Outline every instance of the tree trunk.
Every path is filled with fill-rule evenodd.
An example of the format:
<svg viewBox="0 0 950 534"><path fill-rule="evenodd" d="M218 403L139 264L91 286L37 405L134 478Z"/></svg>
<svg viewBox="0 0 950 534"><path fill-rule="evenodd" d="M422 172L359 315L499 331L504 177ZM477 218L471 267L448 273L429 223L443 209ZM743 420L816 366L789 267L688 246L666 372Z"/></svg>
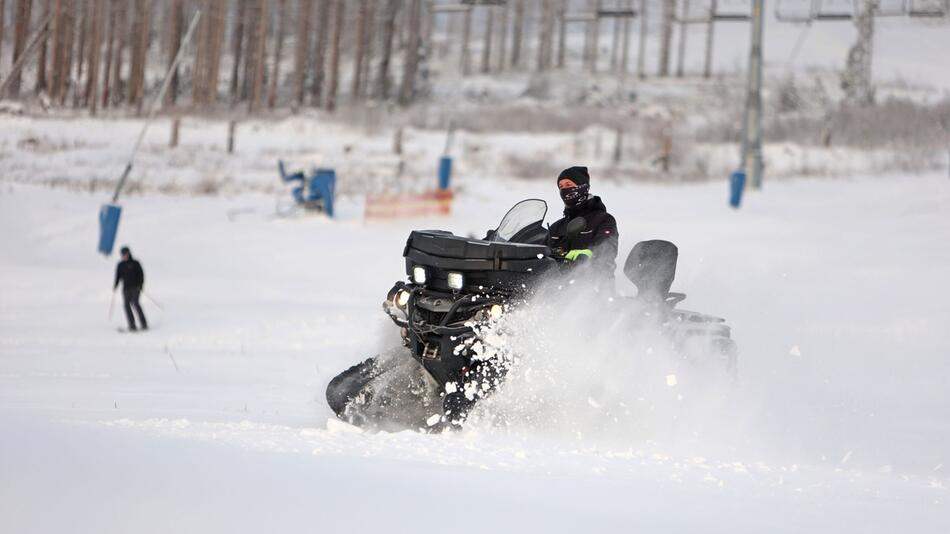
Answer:
<svg viewBox="0 0 950 534"><path fill-rule="evenodd" d="M592 40L590 64L590 71L593 75L597 72L598 66L598 61L600 49L600 19L596 17L592 25L591 36ZM596 14L599 11L601 4L600 0L592 0L593 10Z"/></svg>
<svg viewBox="0 0 950 534"><path fill-rule="evenodd" d="M550 2L544 1L541 6L541 16L538 46L537 71L544 71L550 68L552 55L551 51L553 43L553 7Z"/></svg>
<svg viewBox="0 0 950 534"><path fill-rule="evenodd" d="M5 33L4 31L6 20L5 21L6 4L6 0L0 0L0 59L2 59L2 53L4 37Z"/></svg>
<svg viewBox="0 0 950 534"><path fill-rule="evenodd" d="M268 108L273 109L276 104L280 72L280 66L283 50L284 35L286 31L286 13L287 9L286 0L278 0L277 13L278 22L276 40L268 100Z"/></svg>
<svg viewBox="0 0 950 534"><path fill-rule="evenodd" d="M325 75L326 53L329 42L330 20L333 10L333 0L319 0L317 15L317 36L313 55L314 59L313 70L314 75L311 91L311 100L312 104L319 107L322 103L324 85L326 77Z"/></svg>
<svg viewBox="0 0 950 534"><path fill-rule="evenodd" d="M557 67L562 70L565 67L566 55L566 23L565 19L566 11L566 0L560 0L558 10L558 19L559 23L558 34L558 46Z"/></svg>
<svg viewBox="0 0 950 534"><path fill-rule="evenodd" d="M388 97L390 81L389 78L389 67L391 59L395 29L395 20L399 5L399 0L388 0L383 17L383 32L382 55L377 76L375 94L377 99L384 100Z"/></svg>
<svg viewBox="0 0 950 534"><path fill-rule="evenodd" d="M330 46L330 66L326 102L326 109L330 111L335 110L337 93L339 84L340 48L344 26L345 4L345 0L334 0L334 10L333 31Z"/></svg>
<svg viewBox="0 0 950 534"><path fill-rule="evenodd" d="M481 72L487 75L490 71L491 61L490 63L491 56L493 27L494 25L494 6L488 6L487 13L487 19L485 25L485 29L482 52L481 65Z"/></svg>
<svg viewBox="0 0 950 534"><path fill-rule="evenodd" d="M108 33L106 37L106 53L103 63L102 90L101 105L104 110L109 105L110 89L111 71L114 46L116 19L117 5L116 7L117 0L109 0L108 7Z"/></svg>
<svg viewBox="0 0 950 534"><path fill-rule="evenodd" d="M69 85L72 62L72 54L75 23L75 0L61 0L61 11L58 26L56 31L59 41L54 43L54 69L53 100L61 105L64 104Z"/></svg>
<svg viewBox="0 0 950 534"><path fill-rule="evenodd" d="M105 0L93 0L92 18L90 30L90 38L87 61L88 65L87 81L84 98L84 105L88 106L92 115L96 115L98 104L98 87L99 69L101 54L101 49L105 10Z"/></svg>
<svg viewBox="0 0 950 534"><path fill-rule="evenodd" d="M240 69L242 62L242 56L244 41L246 10L247 12L247 4L246 0L236 0L235 7L234 22L232 28L232 40L231 42L233 61L230 80L230 94L232 101L232 105L239 100L239 88L243 86L240 83Z"/></svg>
<svg viewBox="0 0 950 534"><path fill-rule="evenodd" d="M623 23L622 49L619 67L619 72L622 80L626 79L628 67L631 23L631 18L625 16ZM632 0L628 0L626 3L626 7L632 7Z"/></svg>
<svg viewBox="0 0 950 534"><path fill-rule="evenodd" d="M619 17L614 17L611 39L610 69L613 73L619 70L620 53L622 29L623 20Z"/></svg>
<svg viewBox="0 0 950 534"><path fill-rule="evenodd" d="M646 38L648 25L647 20L647 0L640 0L640 8L639 17L641 22L639 34L638 57L638 63L637 67L638 77L643 80L646 76L645 64L646 44Z"/></svg>
<svg viewBox="0 0 950 534"><path fill-rule="evenodd" d="M78 0L80 3L80 10L78 22L79 27L78 46L76 57L76 84L73 89L73 106L78 107L80 103L81 92L80 91L80 85L83 77L84 65L86 58L86 46L87 36L89 32L89 4L91 0Z"/></svg>
<svg viewBox="0 0 950 534"><path fill-rule="evenodd" d="M14 42L13 55L11 64L15 64L17 60L24 53L30 31L30 25L32 5L32 0L18 0L15 6L14 33ZM13 78L8 90L10 95L15 98L19 96L21 81L21 76L20 72L12 73Z"/></svg>
<svg viewBox="0 0 950 534"><path fill-rule="evenodd" d="M663 9L662 16L662 21L659 64L658 75L664 77L669 74L670 52L673 29L673 22L675 11L675 0L663 0L662 5Z"/></svg>
<svg viewBox="0 0 950 534"><path fill-rule="evenodd" d="M711 15L707 24L706 45L704 62L703 77L708 79L711 75L712 57L714 39L714 19ZM711 0L711 5L710 9L712 14L716 13L717 7L717 0Z"/></svg>
<svg viewBox="0 0 950 534"><path fill-rule="evenodd" d="M260 107L263 92L264 74L266 67L266 46L268 23L269 16L268 9L269 0L259 0L258 12L256 13L257 21L254 41L255 47L253 51L253 73L251 93L248 108L249 113L255 111Z"/></svg>
<svg viewBox="0 0 950 534"><path fill-rule="evenodd" d="M132 52L128 99L130 104L136 106L138 112L141 113L143 103L145 86L145 73L147 52L149 45L150 19L150 2L146 0L135 0L134 7L134 20L132 25L131 40L133 48Z"/></svg>
<svg viewBox="0 0 950 534"><path fill-rule="evenodd" d="M221 59L225 45L225 33L227 14L227 0L212 0L212 5L208 15L212 22L211 39L208 60L208 72L205 87L206 91L205 98L205 103L209 105L215 104L217 100L221 66Z"/></svg>
<svg viewBox="0 0 950 534"><path fill-rule="evenodd" d="M114 6L117 10L116 42L116 46L112 76L111 89L111 103L116 104L121 103L127 93L122 86L121 79L121 74L124 52L127 47L128 31L128 15L127 2L122 0L116 0Z"/></svg>
<svg viewBox="0 0 950 534"><path fill-rule="evenodd" d="M166 25L168 30L167 35L166 47L168 52L167 62L170 67L181 45L181 41L184 21L184 0L171 0L167 14ZM165 105L175 104L179 90L179 70L177 67L172 74L169 87L165 96ZM199 83L198 68L198 61L196 58L195 72L193 87L198 87Z"/></svg>
<svg viewBox="0 0 950 534"><path fill-rule="evenodd" d="M514 19L512 31L512 39L511 66L514 68L519 66L521 61L521 54L524 28L525 10L524 0L514 0Z"/></svg>
<svg viewBox="0 0 950 534"><path fill-rule="evenodd" d="M415 81L418 65L418 51L420 42L421 4L421 0L409 0L408 10L406 14L409 31L409 36L406 51L400 96L399 100L401 105L408 106L412 101L415 95Z"/></svg>
<svg viewBox="0 0 950 534"><path fill-rule="evenodd" d="M368 91L369 82L371 74L371 67L375 52L376 32L378 24L376 19L377 9L377 2L373 0L369 0L369 7L367 11L367 29L364 39L365 43L364 45L365 49L363 63L363 67L361 70L361 83L359 84L358 91L360 98L364 98Z"/></svg>
<svg viewBox="0 0 950 534"><path fill-rule="evenodd" d="M680 23L680 36L676 74L677 77L684 77L684 67L688 28L686 20L689 16L689 0L683 0L683 17Z"/></svg>
<svg viewBox="0 0 950 534"><path fill-rule="evenodd" d="M49 86L47 69L48 59L48 45L51 39L52 31L52 22L49 30L42 39L37 66L37 73L35 89L36 93L47 91ZM43 0L43 7L41 20L45 20L52 11L52 4L53 0ZM2 26L2 15L0 15L0 26ZM0 40L2 40L2 30L0 30ZM4 7L0 4L0 11Z"/></svg>
<svg viewBox="0 0 950 534"><path fill-rule="evenodd" d="M501 15L498 32L496 60L496 71L503 71L507 64L507 38L510 19L508 3L500 7Z"/></svg>
<svg viewBox="0 0 950 534"><path fill-rule="evenodd" d="M358 8L357 19L354 66L351 91L351 99L357 102L360 98L360 89L362 81L363 65L365 53L366 39L366 34L368 31L367 22L368 4L367 0L360 0Z"/></svg>
<svg viewBox="0 0 950 534"><path fill-rule="evenodd" d="M297 27L295 43L295 101L297 106L303 106L306 82L308 71L308 54L310 41L311 23L313 8L313 0L299 0L297 14Z"/></svg>
<svg viewBox="0 0 950 534"><path fill-rule="evenodd" d="M460 54L460 71L463 76L467 76L470 72L471 65L470 56L470 46L472 19L472 9L467 9L464 14L462 33L462 42Z"/></svg>
<svg viewBox="0 0 950 534"><path fill-rule="evenodd" d="M255 81L255 67L256 53L258 49L258 27L260 23L262 14L260 0L248 0L249 4L245 12L245 21L244 21L246 36L244 47L243 84L241 91L241 98L248 100L249 104L252 97L254 81Z"/></svg>

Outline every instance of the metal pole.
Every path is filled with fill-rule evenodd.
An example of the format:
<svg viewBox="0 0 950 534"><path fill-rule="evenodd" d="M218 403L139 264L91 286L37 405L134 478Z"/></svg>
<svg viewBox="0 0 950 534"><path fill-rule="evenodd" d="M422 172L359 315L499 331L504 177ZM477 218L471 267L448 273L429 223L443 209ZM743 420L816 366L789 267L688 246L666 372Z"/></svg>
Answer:
<svg viewBox="0 0 950 534"><path fill-rule="evenodd" d="M151 101L146 121L137 139L129 158L128 162L118 183L112 199L112 204L116 203L123 187L131 171L134 159L155 114L158 108L157 104L161 101L170 84L172 76L171 75L177 68L182 58L184 50L190 42L202 12L198 10L193 17L183 41L172 63L167 70L161 87L159 92Z"/></svg>
<svg viewBox="0 0 950 534"><path fill-rule="evenodd" d="M741 153L742 167L750 178L746 183L754 189L760 189L762 184L762 104L761 99L762 65L763 13L763 6L764 0L752 0L752 24L746 102L742 131L742 149Z"/></svg>
<svg viewBox="0 0 950 534"><path fill-rule="evenodd" d="M711 74L712 58L714 39L714 34L715 14L717 10L717 0L711 0L709 18L707 26L705 58L703 76L705 78L710 78Z"/></svg>

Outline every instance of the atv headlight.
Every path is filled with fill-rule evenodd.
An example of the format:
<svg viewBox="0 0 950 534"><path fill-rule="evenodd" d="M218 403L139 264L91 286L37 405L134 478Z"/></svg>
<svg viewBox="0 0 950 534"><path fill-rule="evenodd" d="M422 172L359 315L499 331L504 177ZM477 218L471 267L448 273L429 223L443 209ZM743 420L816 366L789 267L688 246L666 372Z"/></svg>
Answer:
<svg viewBox="0 0 950 534"><path fill-rule="evenodd" d="M417 284L425 284L426 280L426 269L421 266L413 266L412 277L413 281Z"/></svg>
<svg viewBox="0 0 950 534"><path fill-rule="evenodd" d="M463 288L464 282L464 278L462 273L456 272L449 272L447 275L447 279L448 287L455 290L459 290Z"/></svg>
<svg viewBox="0 0 950 534"><path fill-rule="evenodd" d="M398 309L405 310L409 300L410 294L409 292L401 289L394 295L393 302Z"/></svg>

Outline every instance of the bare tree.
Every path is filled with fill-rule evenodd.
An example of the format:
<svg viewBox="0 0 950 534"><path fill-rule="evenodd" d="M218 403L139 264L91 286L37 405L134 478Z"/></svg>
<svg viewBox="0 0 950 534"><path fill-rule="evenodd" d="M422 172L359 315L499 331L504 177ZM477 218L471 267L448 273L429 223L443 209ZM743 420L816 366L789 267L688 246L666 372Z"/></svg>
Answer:
<svg viewBox="0 0 950 534"><path fill-rule="evenodd" d="M168 9L165 22L167 27L166 46L168 53L167 60L170 67L173 62L175 57L180 47L184 22L184 0L171 0L167 5ZM179 90L179 69L176 67L172 75L169 87L165 97L165 104L168 105L175 103ZM197 58L195 68L196 72L193 86L197 87L198 70L200 69Z"/></svg>
<svg viewBox="0 0 950 534"><path fill-rule="evenodd" d="M266 69L266 50L268 10L268 0L258 0L258 4L255 15L256 19L256 26L254 40L254 48L249 56L252 60L253 67L251 71L252 86L250 90L250 99L248 103L248 111L252 112L259 109L263 91L264 73Z"/></svg>
<svg viewBox="0 0 950 534"><path fill-rule="evenodd" d="M595 19L591 24L591 36L590 63L589 65L591 73L596 73L598 68L598 61L600 50L600 26L601 20L595 14L599 12L601 5L601 0L592 0L592 4L595 15Z"/></svg>
<svg viewBox="0 0 950 534"><path fill-rule="evenodd" d="M210 41L208 47L205 87L204 102L209 105L217 102L218 88L221 68L221 57L223 53L225 44L225 32L227 13L227 0L211 0L210 8L206 16L210 19L211 23Z"/></svg>
<svg viewBox="0 0 950 534"><path fill-rule="evenodd" d="M113 6L116 10L116 40L114 56L114 61L110 93L111 102L116 103L121 102L125 95L121 82L121 75L124 52L128 45L128 5L126 1L120 0L116 0Z"/></svg>
<svg viewBox="0 0 950 534"><path fill-rule="evenodd" d="M496 71L503 71L507 65L507 39L510 22L509 4L506 3L500 7L501 15L498 32L496 60Z"/></svg>
<svg viewBox="0 0 950 534"><path fill-rule="evenodd" d="M400 0L387 0L386 8L383 15L382 55L377 76L375 94L376 98L385 100L388 96L390 82L389 75L389 67L391 60L395 30L395 21L399 6Z"/></svg>
<svg viewBox="0 0 950 534"><path fill-rule="evenodd" d="M102 39L105 11L105 0L93 0L92 18L90 32L90 39L88 53L88 66L87 81L84 98L84 105L89 107L91 114L95 115L98 105L98 84Z"/></svg>
<svg viewBox="0 0 950 534"><path fill-rule="evenodd" d="M283 49L284 36L286 29L286 13L287 9L286 0L278 0L277 14L278 22L276 40L268 100L268 107L272 109L275 107L276 103L280 72L280 66Z"/></svg>
<svg viewBox="0 0 950 534"><path fill-rule="evenodd" d="M143 104L146 62L150 30L150 2L146 0L135 0L134 7L134 15L131 34L132 52L128 99L130 104L135 105L140 113Z"/></svg>
<svg viewBox="0 0 950 534"><path fill-rule="evenodd" d="M325 105L327 110L332 111L336 108L336 100L339 83L340 49L342 34L344 28L345 0L334 0L334 17L333 32L330 44L330 67L327 92Z"/></svg>
<svg viewBox="0 0 950 534"><path fill-rule="evenodd" d="M105 37L106 39L106 47L105 56L103 59L103 73L101 81L102 88L100 106L105 109L108 106L110 93L111 68L114 45L116 18L116 0L108 0L106 6L107 13L106 17L108 22L106 24L108 32Z"/></svg>
<svg viewBox="0 0 950 534"><path fill-rule="evenodd" d="M330 20L333 10L333 0L319 0L317 16L317 36L315 44L313 71L314 76L311 88L311 100L314 105L320 106L323 96L324 83L326 78L325 73L326 53L329 42Z"/></svg>
<svg viewBox="0 0 950 534"><path fill-rule="evenodd" d="M409 0L408 10L406 14L409 30L409 37L405 54L404 67L399 102L404 106L410 105L415 95L415 82L418 66L418 57L420 41L421 5L421 0Z"/></svg>
<svg viewBox="0 0 950 534"><path fill-rule="evenodd" d="M460 71L464 77L470 73L471 66L470 51L470 46L472 22L472 10L468 9L464 13L463 17L462 40L460 55Z"/></svg>
<svg viewBox="0 0 950 534"><path fill-rule="evenodd" d="M76 85L73 92L73 107L79 107L81 98L80 85L83 77L84 66L86 58L86 46L89 24L89 4L91 0L78 0L80 4L80 12L77 22L79 26L78 43L78 47L76 57Z"/></svg>
<svg viewBox="0 0 950 534"><path fill-rule="evenodd" d="M4 37L5 20L6 4L6 0L0 0L0 58L2 58L2 53Z"/></svg>
<svg viewBox="0 0 950 534"><path fill-rule="evenodd" d="M564 68L566 57L566 23L565 19L566 13L566 0L560 0L558 8L558 20L559 24L558 29L558 45L557 68Z"/></svg>
<svg viewBox="0 0 950 534"><path fill-rule="evenodd" d="M38 93L48 90L48 74L47 70L48 56L48 45L52 31L49 31L43 36L41 42L37 67L37 72L35 90ZM52 0L42 0L43 8L41 19L47 18L52 11ZM0 26L2 26L2 15L0 15ZM0 40L2 40L2 29L0 29ZM4 8L0 5L0 11Z"/></svg>
<svg viewBox="0 0 950 534"><path fill-rule="evenodd" d="M662 22L660 44L660 50L658 75L662 77L669 75L670 53L673 30L673 24L676 6L675 0L663 0L662 5L663 9L662 14Z"/></svg>
<svg viewBox="0 0 950 534"><path fill-rule="evenodd" d="M489 73L491 64L492 39L494 22L494 10L493 6L489 6L487 10L487 16L485 24L481 63L481 72L485 74Z"/></svg>
<svg viewBox="0 0 950 534"><path fill-rule="evenodd" d="M375 54L376 32L378 24L376 19L377 9L377 1L369 0L369 5L366 15L366 20L367 30L364 36L364 46L365 48L363 64L361 71L361 81L357 90L361 98L366 95L371 73L371 65Z"/></svg>
<svg viewBox="0 0 950 534"><path fill-rule="evenodd" d="M299 0L297 14L297 28L295 42L295 101L297 106L303 105L304 99L304 95L307 76L308 59L308 55L310 40L311 22L313 10L313 0Z"/></svg>
<svg viewBox="0 0 950 534"><path fill-rule="evenodd" d="M54 8L54 31L51 99L61 105L65 100L71 68L71 61L73 37L73 31L75 23L75 5L74 0L59 0Z"/></svg>
<svg viewBox="0 0 950 534"><path fill-rule="evenodd" d="M524 29L525 15L525 7L524 0L514 0L514 19L512 33L511 65L513 68L519 66L521 61L521 55Z"/></svg>
<svg viewBox="0 0 950 534"><path fill-rule="evenodd" d="M245 22L247 7L247 0L237 0L234 4L235 10L234 21L231 34L232 38L231 44L233 60L230 81L230 95L232 100L232 104L238 101L240 97L239 89L243 86L240 82L240 76L242 60L242 55L245 38Z"/></svg>
<svg viewBox="0 0 950 534"><path fill-rule="evenodd" d="M351 93L351 98L355 101L360 100L360 92L362 80L364 58L366 50L366 35L369 30L367 23L367 16L369 8L367 0L360 0L357 13L356 46Z"/></svg>
<svg viewBox="0 0 950 534"><path fill-rule="evenodd" d="M549 69L551 65L553 38L553 5L549 2L544 1L541 6L542 7L538 45L537 70L542 71Z"/></svg>
<svg viewBox="0 0 950 534"><path fill-rule="evenodd" d="M15 63L25 51L27 40L30 30L30 24L32 4L32 0L18 0L15 6L14 33L14 43L12 63ZM13 72L9 88L9 92L11 96L16 97L19 95L21 80L20 72Z"/></svg>

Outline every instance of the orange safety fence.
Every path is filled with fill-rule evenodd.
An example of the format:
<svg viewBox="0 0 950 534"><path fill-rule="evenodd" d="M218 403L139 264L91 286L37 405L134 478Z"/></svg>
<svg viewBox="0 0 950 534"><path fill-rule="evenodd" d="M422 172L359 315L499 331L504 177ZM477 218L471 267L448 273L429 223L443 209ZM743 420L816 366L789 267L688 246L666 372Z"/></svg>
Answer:
<svg viewBox="0 0 950 534"><path fill-rule="evenodd" d="M368 195L365 202L364 220L379 220L436 216L447 216L451 214L451 209L453 194L451 190L435 190L416 193L397 194L387 195Z"/></svg>

